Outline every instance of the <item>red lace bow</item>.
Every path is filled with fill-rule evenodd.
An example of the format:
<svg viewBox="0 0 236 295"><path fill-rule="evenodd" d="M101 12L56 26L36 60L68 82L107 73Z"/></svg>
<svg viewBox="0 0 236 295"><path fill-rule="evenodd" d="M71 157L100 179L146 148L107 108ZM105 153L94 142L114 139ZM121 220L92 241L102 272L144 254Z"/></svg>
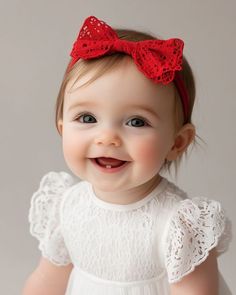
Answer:
<svg viewBox="0 0 236 295"><path fill-rule="evenodd" d="M120 39L115 31L103 21L99 20L95 16L90 16L85 21L74 44L70 54L72 58L67 70L69 71L80 58L85 59L91 59L118 52L122 52L131 56L140 71L147 77L157 83L167 84L173 81L181 97L185 119L187 122L189 105L189 97L181 77L176 71L180 71L182 68L182 55L184 43L181 39L174 38L166 40L158 40L158 39L138 41L136 42Z"/></svg>

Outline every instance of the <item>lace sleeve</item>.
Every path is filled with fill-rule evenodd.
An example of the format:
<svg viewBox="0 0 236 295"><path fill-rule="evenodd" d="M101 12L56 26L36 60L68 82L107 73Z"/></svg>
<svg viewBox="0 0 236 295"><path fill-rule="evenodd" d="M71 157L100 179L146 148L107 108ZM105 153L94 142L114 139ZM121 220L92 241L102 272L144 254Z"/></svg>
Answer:
<svg viewBox="0 0 236 295"><path fill-rule="evenodd" d="M169 225L165 248L165 264L167 271L169 283L179 282L183 276L185 276L194 270L196 266L202 263L208 257L210 249L216 247L217 256L221 255L223 252L227 251L230 242L232 238L231 221L225 216L225 212L218 201L212 200L202 197L196 197L192 199L187 199L180 201L171 218Z"/></svg>
<svg viewBox="0 0 236 295"><path fill-rule="evenodd" d="M29 212L30 232L32 236L36 237L39 241L39 249L41 250L43 257L48 258L53 263L57 265L65 265L71 263L70 258L64 242L60 227L60 205L64 192L74 183L74 179L66 172L50 172L44 176L41 180L39 188L33 195L31 199L31 204Z"/></svg>

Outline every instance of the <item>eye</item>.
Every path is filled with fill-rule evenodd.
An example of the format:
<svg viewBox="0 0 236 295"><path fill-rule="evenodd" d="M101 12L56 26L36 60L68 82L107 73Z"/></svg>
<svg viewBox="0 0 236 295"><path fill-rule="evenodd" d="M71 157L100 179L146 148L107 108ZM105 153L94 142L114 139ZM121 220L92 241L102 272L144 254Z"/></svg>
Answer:
<svg viewBox="0 0 236 295"><path fill-rule="evenodd" d="M148 124L144 119L138 118L133 118L128 122L131 122L131 125L133 127L141 127L148 126ZM129 125L130 127L130 124L128 124Z"/></svg>
<svg viewBox="0 0 236 295"><path fill-rule="evenodd" d="M74 120L81 122L79 123L95 123L96 121L96 120L92 115L85 113L83 114L82 114L78 117ZM82 122L81 120L82 118Z"/></svg>

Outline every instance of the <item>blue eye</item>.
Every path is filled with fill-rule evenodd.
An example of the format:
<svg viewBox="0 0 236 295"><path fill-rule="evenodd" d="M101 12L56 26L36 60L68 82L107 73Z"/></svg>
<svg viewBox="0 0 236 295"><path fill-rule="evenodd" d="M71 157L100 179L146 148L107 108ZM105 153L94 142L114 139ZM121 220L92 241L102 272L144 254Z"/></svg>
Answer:
<svg viewBox="0 0 236 295"><path fill-rule="evenodd" d="M134 127L143 127L148 125L146 121L142 119L138 118L133 118L128 122L131 122L131 126ZM130 126L129 123L128 125Z"/></svg>
<svg viewBox="0 0 236 295"><path fill-rule="evenodd" d="M77 119L76 117L76 121L80 121L78 122L85 123L95 123L96 121L96 120L92 115L88 114L84 114L80 115ZM83 118L82 122L79 120L82 118Z"/></svg>

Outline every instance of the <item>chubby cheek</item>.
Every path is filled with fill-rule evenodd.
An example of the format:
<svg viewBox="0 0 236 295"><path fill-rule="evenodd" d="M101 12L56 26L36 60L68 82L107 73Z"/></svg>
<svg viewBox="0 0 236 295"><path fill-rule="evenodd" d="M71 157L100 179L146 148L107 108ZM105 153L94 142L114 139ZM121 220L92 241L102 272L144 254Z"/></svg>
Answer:
<svg viewBox="0 0 236 295"><path fill-rule="evenodd" d="M83 146L83 140L73 132L65 130L65 131L63 134L62 139L63 151L64 157L68 165L69 165L72 169L74 165L78 165L78 162L82 156L84 152L82 151L84 150Z"/></svg>
<svg viewBox="0 0 236 295"><path fill-rule="evenodd" d="M153 169L153 173L157 173L159 170L165 159L166 153L167 151L165 147L161 142L161 139L158 140L157 138L153 139L152 138L148 139L149 138L137 142L133 144L136 147L134 151L133 156L136 161L136 163L140 163L140 168L144 170L149 171L149 174Z"/></svg>

